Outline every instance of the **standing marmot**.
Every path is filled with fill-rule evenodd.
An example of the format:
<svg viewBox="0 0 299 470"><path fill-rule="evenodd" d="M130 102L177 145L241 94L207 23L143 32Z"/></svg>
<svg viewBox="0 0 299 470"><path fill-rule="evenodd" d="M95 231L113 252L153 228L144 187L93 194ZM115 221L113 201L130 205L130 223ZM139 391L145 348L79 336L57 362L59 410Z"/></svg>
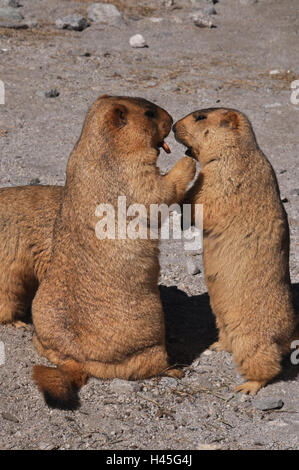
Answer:
<svg viewBox="0 0 299 470"><path fill-rule="evenodd" d="M219 330L219 341L211 347L216 350L224 350L232 352L235 360L247 381L235 390L253 394L279 373L282 355L289 350L295 327L295 318L292 300L289 270L289 232L287 216L280 199L280 194L274 170L258 146L253 130L247 118L240 112L230 109L217 108L195 111L176 123L174 129L176 139L188 147L188 153L200 161L201 172L195 185L187 194L185 202L203 204L204 268L211 304Z"/></svg>
<svg viewBox="0 0 299 470"><path fill-rule="evenodd" d="M53 228L58 209L62 199L63 187L53 186L27 186L0 189L0 263L1 267L0 274L0 323L9 323L14 322L16 326L22 326L22 320L30 306L39 283L42 279L50 263L51 253Z"/></svg>
<svg viewBox="0 0 299 470"><path fill-rule="evenodd" d="M166 371L168 363L165 345L163 312L157 285L159 272L158 249L158 240L119 238L116 234L116 239L98 239L94 233L98 219L94 214L99 203L109 204L117 208L119 196L126 196L128 206L134 203L145 205L177 202L183 198L187 187L195 175L195 161L187 157L180 160L166 176L161 176L156 165L159 150L171 129L172 119L166 111L141 98L114 97L107 96L98 99L87 114L81 136L69 159L63 201L54 227L53 250L51 264L33 302L32 310L35 329L34 343L40 353L56 364L58 368L39 366L34 367L34 378L49 404L66 407L71 405L76 390L85 382L87 377L137 379L164 373L168 375L181 375L176 369Z"/></svg>

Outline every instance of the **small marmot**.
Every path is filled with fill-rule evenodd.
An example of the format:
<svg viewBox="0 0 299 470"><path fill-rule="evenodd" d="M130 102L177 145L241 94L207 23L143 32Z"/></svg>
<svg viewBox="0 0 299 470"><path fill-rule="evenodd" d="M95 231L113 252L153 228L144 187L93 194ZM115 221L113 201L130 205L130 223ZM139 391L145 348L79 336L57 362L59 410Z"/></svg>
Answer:
<svg viewBox="0 0 299 470"><path fill-rule="evenodd" d="M62 204L54 226L53 249L51 263L33 301L32 309L35 332L34 343L38 351L59 367L35 366L33 375L48 404L60 407L72 407L78 390L89 376L107 379L117 377L125 379L140 379L161 374L181 376L181 371L169 368L165 344L164 317L158 289L159 261L158 240L121 237L117 235L119 227L116 223L116 238L96 238L95 227L99 220L96 216L96 209L99 204L109 204L116 209L116 221L119 196L125 196L128 206L136 203L147 207L151 204L171 204L181 201L189 184L195 176L196 162L188 157L181 158L167 175L161 176L156 164L161 145L167 149L164 140L171 130L172 118L165 110L141 98L104 96L97 100L88 112L80 138L70 156L66 173L66 182Z"/></svg>
<svg viewBox="0 0 299 470"><path fill-rule="evenodd" d="M205 276L211 303L219 331L219 341L212 345L212 349L230 351L246 381L235 390L254 394L280 372L282 355L289 351L296 324L292 299L289 269L289 230L287 216L280 198L280 192L273 168L258 146L251 124L244 114L233 109L213 108L195 111L176 123L173 128L177 140L188 147L187 155L191 155L200 162L201 171L195 185L187 192L185 203L203 204L203 253Z"/></svg>

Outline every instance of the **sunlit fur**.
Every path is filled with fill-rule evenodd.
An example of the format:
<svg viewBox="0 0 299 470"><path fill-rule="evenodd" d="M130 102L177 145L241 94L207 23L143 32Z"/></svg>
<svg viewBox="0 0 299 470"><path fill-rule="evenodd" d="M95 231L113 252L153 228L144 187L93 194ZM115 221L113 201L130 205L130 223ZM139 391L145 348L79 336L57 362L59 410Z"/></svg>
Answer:
<svg viewBox="0 0 299 470"><path fill-rule="evenodd" d="M180 120L175 126L176 139L192 149L192 155L200 161L201 170L198 180L188 193L184 202L203 204L204 248L204 270L212 307L219 331L219 340L211 348L232 352L239 369L247 381L235 390L254 394L280 372L282 355L289 351L295 328L295 318L292 301L289 271L289 229L286 213L280 199L280 194L275 174L269 162L259 148L250 123L244 115L236 110L219 108L197 111Z"/></svg>
<svg viewBox="0 0 299 470"><path fill-rule="evenodd" d="M160 145L171 129L172 119L166 111L142 99L104 96L97 100L87 115L80 138L69 158L63 201L54 228L52 260L46 276L38 289L32 308L35 331L34 343L38 351L60 367L56 369L40 367L34 368L34 378L49 404L62 407L71 407L71 397L89 377L138 379L161 374L180 376L180 371L169 368L165 344L163 312L158 290L159 260L158 240L130 239L96 239L95 228L98 219L94 214L99 203L112 204L116 209L119 196L126 196L128 205L135 203L146 205L179 202L183 197L188 185L195 175L195 161L187 157L182 158L166 176L161 176L156 164Z"/></svg>
<svg viewBox="0 0 299 470"><path fill-rule="evenodd" d="M63 193L63 187L53 186L27 186L0 189L0 263L1 267L0 274L0 323L13 323L17 326L24 326L23 320L30 306L39 283L43 278L50 262L52 241L52 233L55 219Z"/></svg>

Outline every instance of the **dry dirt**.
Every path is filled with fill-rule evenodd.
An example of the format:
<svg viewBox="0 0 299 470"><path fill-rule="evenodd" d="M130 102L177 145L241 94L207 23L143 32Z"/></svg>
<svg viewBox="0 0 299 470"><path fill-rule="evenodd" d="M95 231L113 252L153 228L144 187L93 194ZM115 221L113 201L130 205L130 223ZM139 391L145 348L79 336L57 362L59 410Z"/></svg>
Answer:
<svg viewBox="0 0 299 470"><path fill-rule="evenodd" d="M41 27L24 30L0 28L0 79L5 83L6 105L0 105L0 186L24 185L38 180L42 184L63 184L68 156L79 135L86 111L98 95L105 93L143 96L163 106L177 119L197 108L223 105L240 109L251 118L260 145L276 170L291 229L291 271L294 293L299 297L298 201L299 195L298 162L298 140L299 106L291 103L291 82L299 78L298 57L298 0L261 0L253 6L242 6L238 0L220 0L215 6L218 14L212 17L217 28L197 28L189 17L192 7L190 0L175 1L176 8L164 8L161 1L114 1L125 14L125 21L118 27L93 24L82 32L55 29L55 20L73 12L86 13L88 1L56 0L21 0L25 20L36 19ZM228 353L210 353L206 349L217 336L203 275L190 276L186 270L186 255L179 240L161 245L161 295L165 310L168 349L173 360L186 365L186 375L181 381L165 378L142 381L136 385L92 379L81 391L81 408L73 412L48 409L31 379L32 364L47 363L36 354L31 341L33 327L23 330L0 326L0 339L5 344L6 362L0 368L0 449L13 449L299 449L298 367L285 360L283 372L275 381L259 392L258 399L280 398L284 404L280 410L259 411L254 400L232 393L233 388L241 380ZM171 155L161 154L159 162L162 171L168 170L185 151L170 135L168 142L172 149ZM130 35L142 32L149 48L133 49L129 46ZM59 93L57 98L45 98L44 92L56 88ZM269 71L279 69L279 74L270 76ZM153 22L152 17L162 18L162 22ZM206 6L206 0L197 4ZM297 239L297 262L295 253Z"/></svg>

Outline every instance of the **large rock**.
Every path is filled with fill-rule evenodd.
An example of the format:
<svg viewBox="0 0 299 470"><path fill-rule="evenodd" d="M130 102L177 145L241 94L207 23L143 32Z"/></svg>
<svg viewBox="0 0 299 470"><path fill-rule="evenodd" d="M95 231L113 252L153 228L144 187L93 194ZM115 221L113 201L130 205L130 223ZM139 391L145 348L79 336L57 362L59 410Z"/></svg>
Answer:
<svg viewBox="0 0 299 470"><path fill-rule="evenodd" d="M0 8L0 20L4 19L7 20L21 20L24 18L20 12L14 8L10 7L3 7L5 8Z"/></svg>
<svg viewBox="0 0 299 470"><path fill-rule="evenodd" d="M120 24L123 19L123 16L115 6L111 4L97 3L93 3L95 4L90 5L87 10L88 18L97 23L112 25L116 25Z"/></svg>
<svg viewBox="0 0 299 470"><path fill-rule="evenodd" d="M21 6L22 6L18 0L0 0L0 7L8 7L17 8Z"/></svg>

